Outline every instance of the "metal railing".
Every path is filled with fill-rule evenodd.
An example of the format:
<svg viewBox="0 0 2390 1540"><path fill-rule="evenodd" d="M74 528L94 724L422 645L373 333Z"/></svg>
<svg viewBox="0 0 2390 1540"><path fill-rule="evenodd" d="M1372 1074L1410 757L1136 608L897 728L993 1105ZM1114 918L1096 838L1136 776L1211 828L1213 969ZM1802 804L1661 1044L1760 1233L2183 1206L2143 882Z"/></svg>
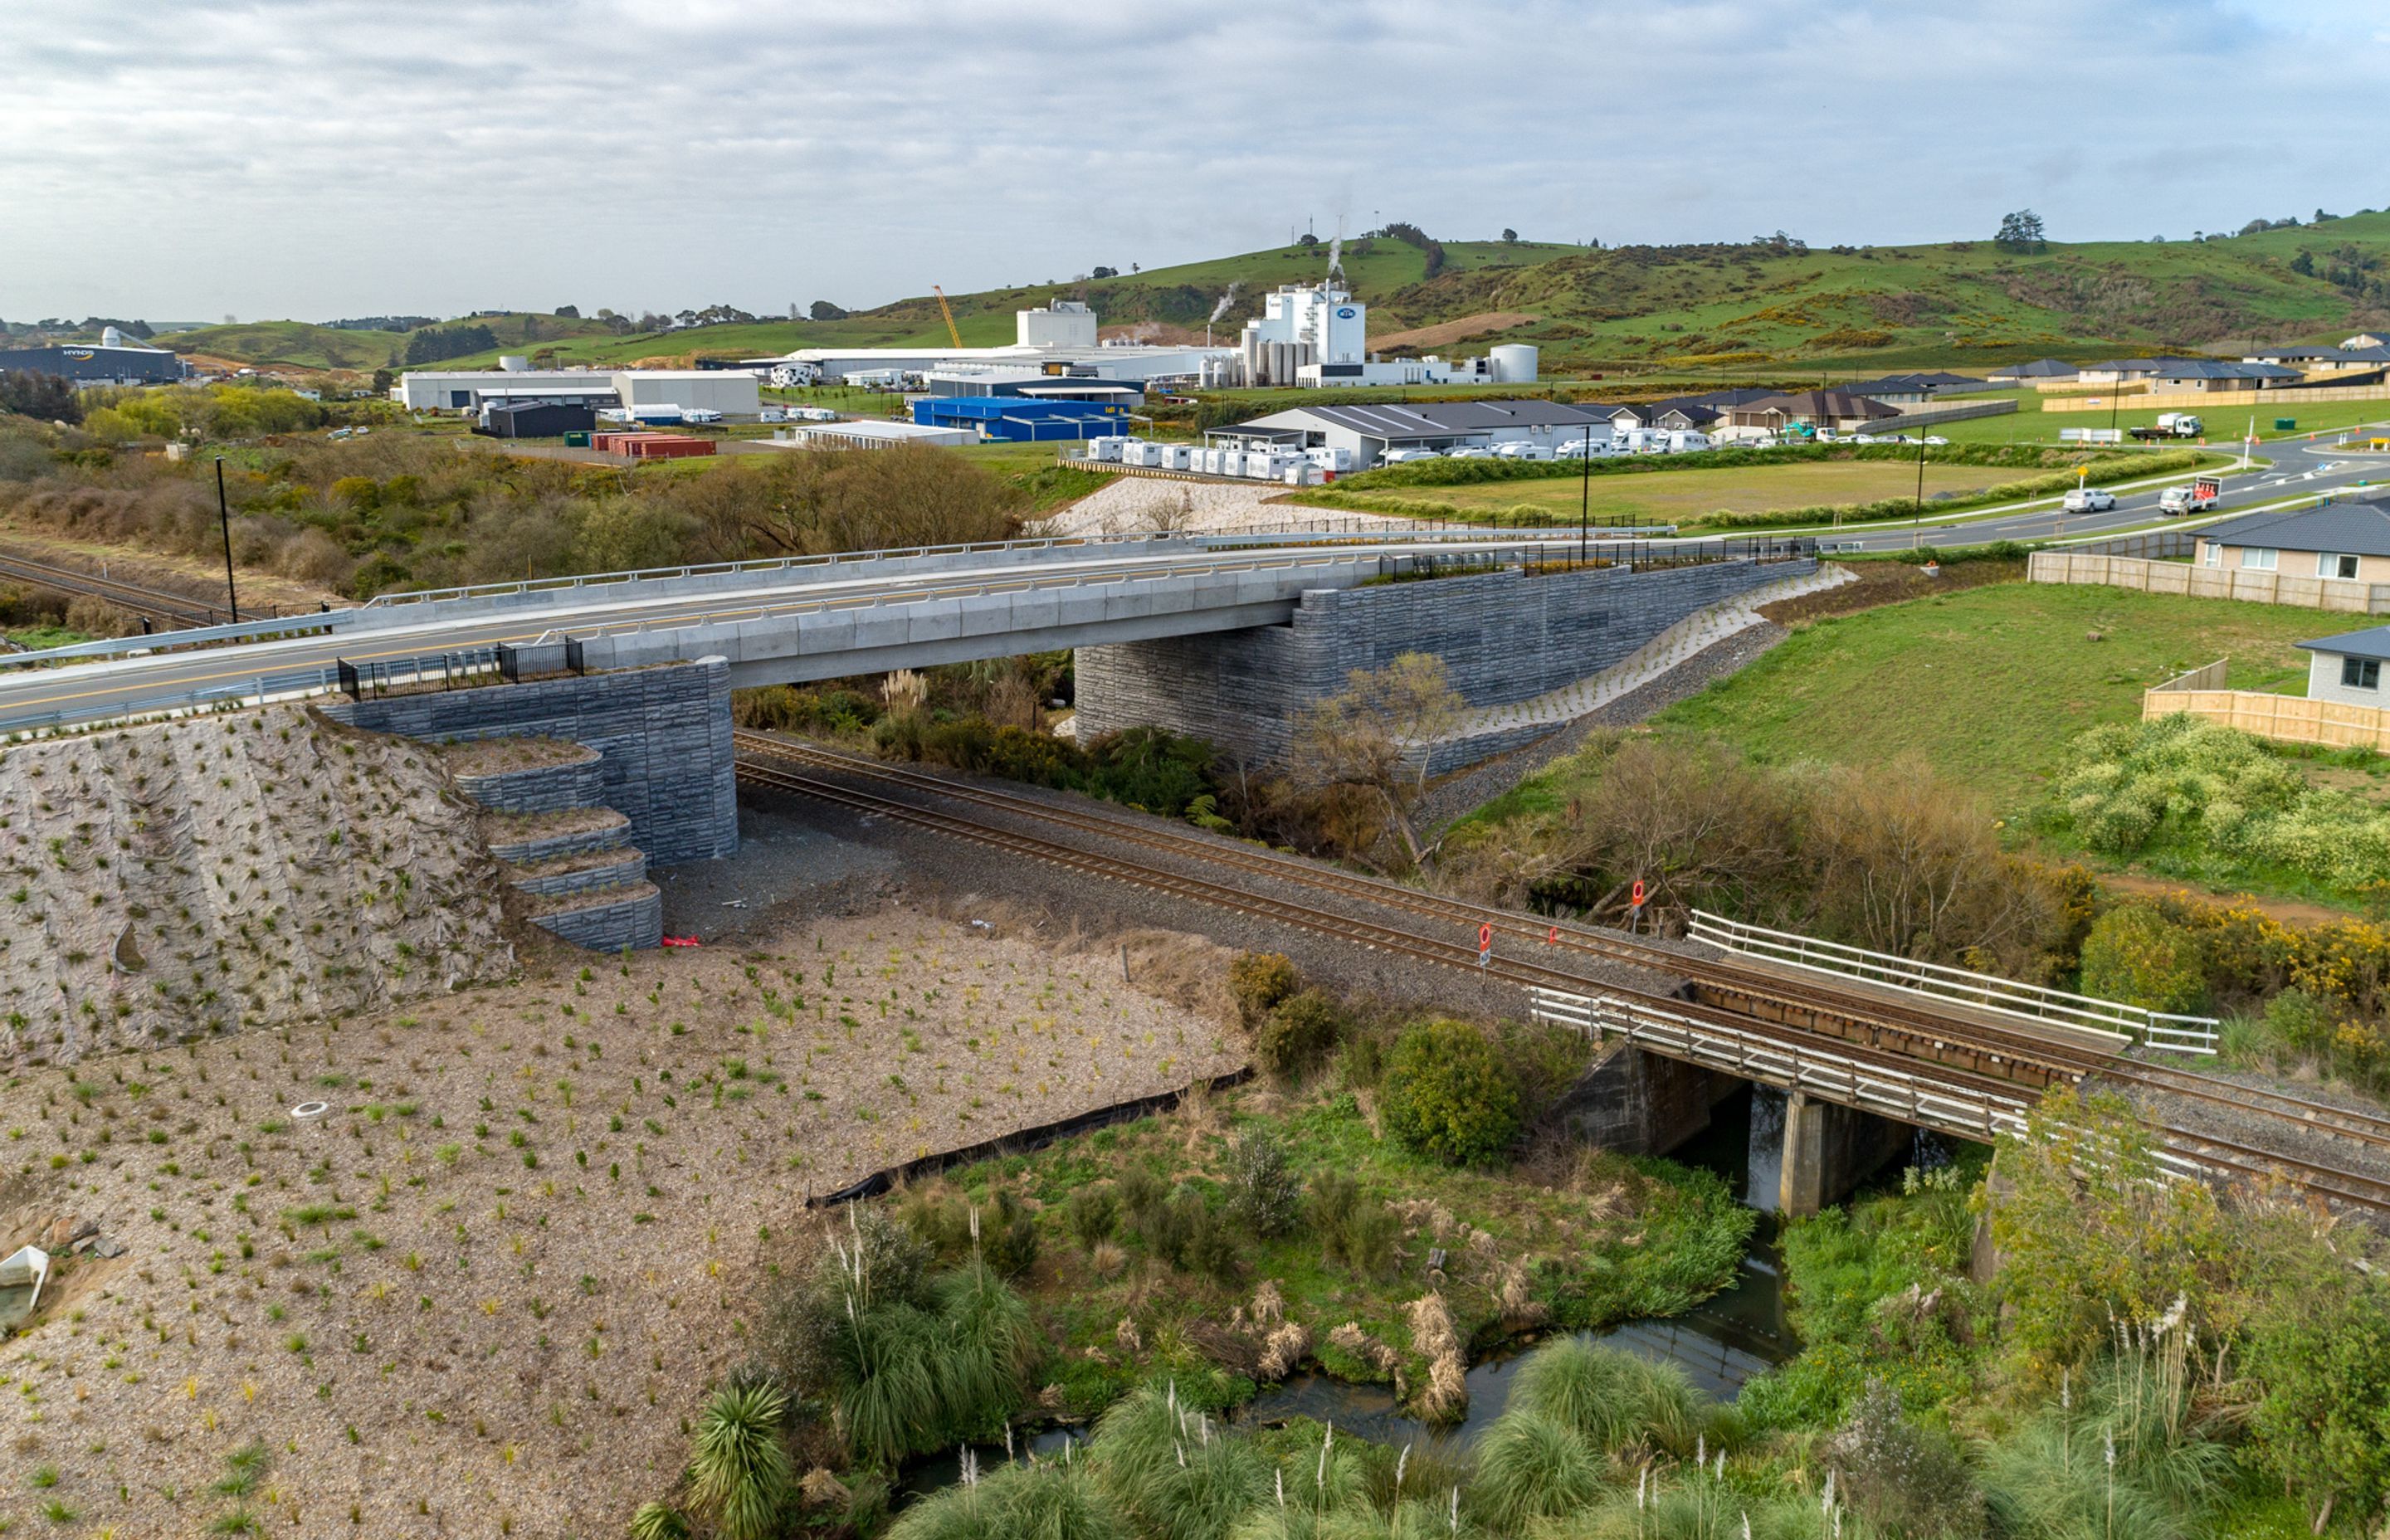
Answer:
<svg viewBox="0 0 2390 1540"><path fill-rule="evenodd" d="M1912 959L1731 919L1693 909L1688 936L1739 956L1866 982L1910 995L1948 1001L2042 1024L2064 1026L2117 1050L2138 1041L2178 1051L2214 1054L2216 1019L2167 1015L2127 1004Z"/></svg>
<svg viewBox="0 0 2390 1540"><path fill-rule="evenodd" d="M357 613L355 610L335 610L323 612L92 641L33 651L0 655L0 669L19 668L157 651L219 641L247 641L328 632L344 626Z"/></svg>
<svg viewBox="0 0 2390 1540"><path fill-rule="evenodd" d="M1537 1022L1571 1027L1600 1040L1613 1033L1637 1046L1745 1079L1918 1125L1983 1141L2024 1131L2027 1102L1864 1063L1828 1050L1799 1046L1721 1024L1700 1020L1622 996L1587 995L1531 986L1531 1017Z"/></svg>

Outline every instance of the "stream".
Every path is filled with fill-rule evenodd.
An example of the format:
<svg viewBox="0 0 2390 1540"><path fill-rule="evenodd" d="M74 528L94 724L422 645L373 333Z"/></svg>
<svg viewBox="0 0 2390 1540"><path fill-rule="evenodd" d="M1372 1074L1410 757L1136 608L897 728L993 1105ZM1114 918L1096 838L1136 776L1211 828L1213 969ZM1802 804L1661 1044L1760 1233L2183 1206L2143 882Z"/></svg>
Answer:
<svg viewBox="0 0 2390 1540"><path fill-rule="evenodd" d="M1718 1294L1676 1317L1634 1320L1582 1338L1680 1366L1697 1391L1719 1401L1732 1400L1746 1380L1792 1357L1800 1347L1785 1317L1780 1263L1774 1238L1785 1106L1781 1092L1747 1084L1716 1107L1710 1127L1670 1156L1681 1163L1715 1171L1759 1218L1735 1281ZM1524 1344L1476 1364L1467 1374L1468 1411L1459 1423L1430 1425L1401 1413L1389 1385L1348 1382L1317 1372L1301 1373L1264 1390L1233 1416L1240 1422L1271 1423L1305 1416L1390 1446L1417 1442L1458 1448L1471 1442L1505 1409L1512 1369L1533 1344ZM908 1462L897 1485L898 1505L959 1481L959 1450L950 1450ZM1031 1435L1019 1444L1020 1452L1053 1456L1086 1436L1085 1429L1053 1428ZM975 1448L982 1469L992 1469L1007 1457L1001 1444Z"/></svg>

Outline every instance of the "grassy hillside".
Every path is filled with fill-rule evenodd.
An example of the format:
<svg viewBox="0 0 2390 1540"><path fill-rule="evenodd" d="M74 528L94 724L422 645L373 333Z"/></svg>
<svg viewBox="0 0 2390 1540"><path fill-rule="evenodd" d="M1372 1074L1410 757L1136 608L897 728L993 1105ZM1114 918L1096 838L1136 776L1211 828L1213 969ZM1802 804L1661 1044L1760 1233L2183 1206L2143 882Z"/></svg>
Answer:
<svg viewBox="0 0 2390 1540"><path fill-rule="evenodd" d="M266 321L195 327L158 338L158 343L180 353L228 359L245 364L322 370L340 369L369 371L385 366L404 350L406 341L402 334L377 330L347 331L297 321Z"/></svg>
<svg viewBox="0 0 2390 1540"><path fill-rule="evenodd" d="M1986 239L1902 247L1802 250L1762 243L1594 249L1548 243L1443 242L1433 264L1424 248L1382 236L1346 243L1343 268L1356 293L1370 304L1374 338L1426 331L1399 351L1467 353L1497 340L1538 342L1554 375L1628 367L1723 374L1792 366L1821 375L1932 366L1979 366L2043 355L2080 358L2161 349L2236 353L2252 341L2333 340L2358 327L2390 326L2383 285L2390 279L2390 212L2214 241L2059 243L2030 256L1998 251ZM1012 312L1060 298L1086 298L1109 327L1146 323L1191 334L1228 298L1217 334L1230 338L1276 284L1321 277L1329 260L1326 243L1286 247L1087 281L1041 282L948 296L964 343L987 346L1013 340ZM553 350L553 362L596 364L776 353L807 345L927 345L947 338L934 298L922 294L829 322L770 321L619 338L597 324L538 316L485 317L508 352ZM388 360L392 337L278 323L176 333L173 346L249 360L371 367ZM454 361L462 367L494 363L495 353Z"/></svg>

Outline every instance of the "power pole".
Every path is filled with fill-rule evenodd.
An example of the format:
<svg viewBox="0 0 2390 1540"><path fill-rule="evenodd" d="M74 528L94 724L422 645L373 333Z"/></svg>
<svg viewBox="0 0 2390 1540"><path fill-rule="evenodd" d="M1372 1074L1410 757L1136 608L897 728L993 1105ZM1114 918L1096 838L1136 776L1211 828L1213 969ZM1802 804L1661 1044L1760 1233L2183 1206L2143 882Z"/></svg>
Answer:
<svg viewBox="0 0 2390 1540"><path fill-rule="evenodd" d="M232 622L237 624L239 621L232 547L229 533L228 507L225 494L222 456L216 456L214 460L219 498L220 524L222 528L227 583L228 606Z"/></svg>

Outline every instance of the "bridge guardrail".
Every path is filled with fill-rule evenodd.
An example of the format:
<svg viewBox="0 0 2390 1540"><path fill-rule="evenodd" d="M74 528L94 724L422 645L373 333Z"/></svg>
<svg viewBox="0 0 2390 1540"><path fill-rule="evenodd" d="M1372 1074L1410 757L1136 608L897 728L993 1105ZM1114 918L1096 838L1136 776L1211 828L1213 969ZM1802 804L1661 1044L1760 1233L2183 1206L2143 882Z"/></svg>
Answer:
<svg viewBox="0 0 2390 1540"><path fill-rule="evenodd" d="M146 652L218 641L241 641L333 631L351 623L356 609L343 609L308 614L92 641L30 652L0 654L0 670Z"/></svg>
<svg viewBox="0 0 2390 1540"><path fill-rule="evenodd" d="M1614 1032L1630 1043L1680 1059L1862 1110L1986 1142L2024 1129L2025 1100L1994 1097L1859 1062L1827 1050L1798 1047L1734 1028L1693 1019L1619 996L1581 995L1536 986L1529 988L1532 1018L1538 1022L1571 1027L1597 1037Z"/></svg>
<svg viewBox="0 0 2390 1540"><path fill-rule="evenodd" d="M199 688L177 688L128 699L109 718L91 719L58 712L0 715L0 732L14 739L54 728L94 729L107 725L228 705L252 705L350 692L353 682L368 693L436 682L445 687L500 676L501 663L495 646L376 661L360 666L338 659L328 664L259 674Z"/></svg>
<svg viewBox="0 0 2390 1540"><path fill-rule="evenodd" d="M2123 1003L1937 964L1927 963L1736 920L1693 909L1688 936L1737 955L1813 971L1857 979L1911 995L1945 1000L2040 1023L2067 1026L2120 1051L2137 1040L2158 1048L2209 1055L2217 1052L2217 1019L2165 1014Z"/></svg>

